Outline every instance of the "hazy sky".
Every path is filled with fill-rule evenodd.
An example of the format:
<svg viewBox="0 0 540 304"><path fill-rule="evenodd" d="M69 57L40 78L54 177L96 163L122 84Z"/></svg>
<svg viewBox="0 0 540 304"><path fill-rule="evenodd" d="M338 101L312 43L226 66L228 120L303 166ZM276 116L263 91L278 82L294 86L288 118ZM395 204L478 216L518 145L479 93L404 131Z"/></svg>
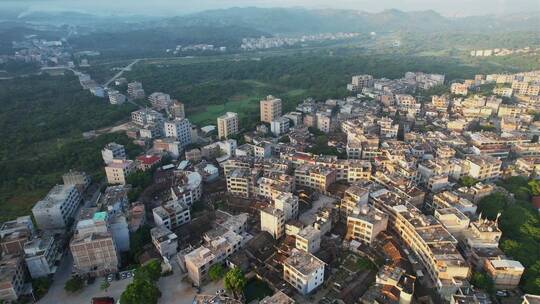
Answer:
<svg viewBox="0 0 540 304"><path fill-rule="evenodd" d="M100 13L136 14L159 15L176 15L195 12L201 10L232 7L236 6L283 7L300 6L310 8L344 8L374 12L380 11L385 9L394 8L407 11L432 9L448 16L456 16L512 13L521 12L540 11L540 0L330 0L217 0L0 0L0 9L5 5L25 6L37 10L55 10L59 9L66 10L77 10Z"/></svg>

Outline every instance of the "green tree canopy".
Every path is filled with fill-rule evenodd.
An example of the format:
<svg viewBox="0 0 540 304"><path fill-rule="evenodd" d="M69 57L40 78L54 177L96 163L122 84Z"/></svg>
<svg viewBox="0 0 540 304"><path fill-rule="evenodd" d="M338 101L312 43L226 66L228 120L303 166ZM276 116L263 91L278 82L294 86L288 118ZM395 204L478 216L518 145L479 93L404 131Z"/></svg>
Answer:
<svg viewBox="0 0 540 304"><path fill-rule="evenodd" d="M506 205L507 199L504 194L500 193L494 193L481 199L478 204L478 212L482 212L483 216L493 220L497 217L498 213L502 212Z"/></svg>
<svg viewBox="0 0 540 304"><path fill-rule="evenodd" d="M135 275L134 280L146 280L152 283L154 283L158 281L161 276L161 263L157 260L152 260L145 265L135 270Z"/></svg>
<svg viewBox="0 0 540 304"><path fill-rule="evenodd" d="M141 254L145 245L151 242L151 238L150 233L151 228L146 225L136 231L130 234L130 253L132 256L133 260L136 260Z"/></svg>
<svg viewBox="0 0 540 304"><path fill-rule="evenodd" d="M149 304L156 304L161 296L161 292L154 284L147 280L143 279L135 280L130 284L128 285L126 289L122 294L120 299L122 304L142 304L140 303Z"/></svg>
<svg viewBox="0 0 540 304"><path fill-rule="evenodd" d="M221 279L225 274L225 270L222 264L215 264L211 266L209 270L209 276L212 281L217 281Z"/></svg>
<svg viewBox="0 0 540 304"><path fill-rule="evenodd" d="M479 181L474 178L469 176L465 176L461 178L460 177L459 184L461 186L469 187L475 185Z"/></svg>
<svg viewBox="0 0 540 304"><path fill-rule="evenodd" d="M473 272L470 282L473 285L478 288L486 291L490 293L493 293L494 289L494 283L493 281L486 273L482 272Z"/></svg>
<svg viewBox="0 0 540 304"><path fill-rule="evenodd" d="M247 281L245 277L243 272L237 267L235 267L227 272L224 279L225 288L229 291L231 292L237 297L242 294L243 291L247 283Z"/></svg>

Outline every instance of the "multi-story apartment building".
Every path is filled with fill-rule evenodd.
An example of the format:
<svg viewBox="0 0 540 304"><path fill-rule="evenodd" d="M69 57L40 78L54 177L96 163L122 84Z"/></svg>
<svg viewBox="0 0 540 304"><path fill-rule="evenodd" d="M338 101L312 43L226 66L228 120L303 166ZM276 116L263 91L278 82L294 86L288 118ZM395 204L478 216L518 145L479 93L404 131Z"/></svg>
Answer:
<svg viewBox="0 0 540 304"><path fill-rule="evenodd" d="M154 110L145 108L146 109L142 109L132 112L131 115L131 122L139 126L153 125L162 126L164 121L164 119L163 114Z"/></svg>
<svg viewBox="0 0 540 304"><path fill-rule="evenodd" d="M502 233L498 227L498 222L480 218L478 220L471 222L468 228L461 232L462 238L460 245L465 256L473 267L479 269L484 267L486 259L492 254L485 254L485 251L494 251L496 256L503 253L498 250L499 243Z"/></svg>
<svg viewBox="0 0 540 304"><path fill-rule="evenodd" d="M264 99L260 101L260 112L261 122L265 122L270 123L275 120L279 118L282 114L282 100L269 95Z"/></svg>
<svg viewBox="0 0 540 304"><path fill-rule="evenodd" d="M83 193L91 183L91 178L84 172L74 171L70 170L69 172L65 173L62 177L64 185L72 185L76 186L80 193Z"/></svg>
<svg viewBox="0 0 540 304"><path fill-rule="evenodd" d="M324 282L325 263L313 255L305 251L293 249L290 256L283 262L283 278L302 294L307 295Z"/></svg>
<svg viewBox="0 0 540 304"><path fill-rule="evenodd" d="M24 246L26 242L32 238L35 232L31 217L29 216L22 216L14 220L8 221L3 223L0 228L0 252L5 255L19 255L24 252Z"/></svg>
<svg viewBox="0 0 540 304"><path fill-rule="evenodd" d="M110 90L106 93L108 94L110 104L115 105L120 105L125 103L126 101L126 96L120 93L119 91L115 90Z"/></svg>
<svg viewBox="0 0 540 304"><path fill-rule="evenodd" d="M366 205L355 209L347 216L347 231L345 239L350 240L355 240L368 245L372 245L375 239L379 233L386 230L388 223L388 215L377 209Z"/></svg>
<svg viewBox="0 0 540 304"><path fill-rule="evenodd" d="M191 124L188 119L184 118L175 118L174 120L165 122L164 127L165 136L177 139L180 143L183 148L188 145L192 143L191 130Z"/></svg>
<svg viewBox="0 0 540 304"><path fill-rule="evenodd" d="M321 237L321 231L312 226L307 226L300 231L295 237L295 247L300 250L310 253L316 253L320 249Z"/></svg>
<svg viewBox="0 0 540 304"><path fill-rule="evenodd" d="M4 255L0 260L0 301L10 302L16 302L24 292L25 274L26 274L24 262L22 256L16 255Z"/></svg>
<svg viewBox="0 0 540 304"><path fill-rule="evenodd" d="M286 193L290 193L294 192L295 186L294 177L285 174L277 173L266 173L257 180L256 194L263 197L267 198L274 199L282 194Z"/></svg>
<svg viewBox="0 0 540 304"><path fill-rule="evenodd" d="M316 114L316 117L317 129L325 133L329 133L331 130L332 126L332 122L331 115L325 112L320 112Z"/></svg>
<svg viewBox="0 0 540 304"><path fill-rule="evenodd" d="M381 137L388 138L396 138L398 134L399 129L399 125L397 124L393 124L393 120L391 118L385 117L378 120L377 124L379 125L380 135Z"/></svg>
<svg viewBox="0 0 540 304"><path fill-rule="evenodd" d="M52 235L46 235L42 237L35 238L25 244L24 249L24 258L30 275L33 279L47 276L56 273L57 268L56 264L60 257L61 250L59 240Z"/></svg>
<svg viewBox="0 0 540 304"><path fill-rule="evenodd" d="M125 159L126 157L126 152L124 146L113 142L108 144L101 150L103 161L104 159L105 164L109 164L113 162L114 159Z"/></svg>
<svg viewBox="0 0 540 304"><path fill-rule="evenodd" d="M450 208L445 208L435 209L434 214L435 218L441 222L441 223L452 235L457 236L469 226L470 221L469 217L468 217L456 208L452 207L448 207Z"/></svg>
<svg viewBox="0 0 540 304"><path fill-rule="evenodd" d="M489 277L493 280L495 289L512 289L517 288L519 284L523 273L525 269L523 265L519 261L497 258L491 259L486 259L484 266L484 268Z"/></svg>
<svg viewBox="0 0 540 304"><path fill-rule="evenodd" d="M373 87L374 81L373 76L371 75L357 75L352 77L351 83L347 85L347 89L352 92L361 92L363 88L368 88Z"/></svg>
<svg viewBox="0 0 540 304"><path fill-rule="evenodd" d="M96 209L90 209L85 214L81 215L81 219L77 224L76 231L70 243L70 248L73 258L73 267L75 272L86 275L95 276L101 276L117 272L119 265L119 258L117 245L109 228L108 217L107 212L92 212Z"/></svg>
<svg viewBox="0 0 540 304"><path fill-rule="evenodd" d="M152 210L153 214L154 222L159 226L163 226L170 230L173 230L182 225L191 221L191 218L189 206L183 201L177 199L173 199L165 203L161 206L157 207Z"/></svg>
<svg viewBox="0 0 540 304"><path fill-rule="evenodd" d="M444 191L439 193L438 193L433 196L433 208L436 209L454 208L458 210L463 213L472 215L476 214L477 206L468 199L459 195L459 193L451 191Z"/></svg>
<svg viewBox="0 0 540 304"><path fill-rule="evenodd" d="M305 187L314 189L320 191L326 191L330 185L336 181L336 171L328 168L323 168L312 165L306 165L308 164L299 166L295 170L295 181L297 187Z"/></svg>
<svg viewBox="0 0 540 304"><path fill-rule="evenodd" d="M465 160L463 160L462 167L462 171L463 175L467 175L481 181L493 180L501 176L501 166L502 162L498 159L490 156L484 155L473 155L471 156L467 156Z"/></svg>
<svg viewBox="0 0 540 304"><path fill-rule="evenodd" d="M158 226L151 229L150 233L152 242L157 250L161 256L170 260L172 258L177 254L178 244L178 239L177 235L170 230L164 226Z"/></svg>
<svg viewBox="0 0 540 304"><path fill-rule="evenodd" d="M76 210L81 200L80 192L72 185L55 185L49 192L46 197L36 203L32 209L32 212L37 225L42 230L64 229L70 224L73 219Z"/></svg>
<svg viewBox="0 0 540 304"><path fill-rule="evenodd" d="M298 197L292 194L291 192L287 192L281 193L273 198L274 207L278 209L283 211L285 215L285 220L296 219L298 215L299 209Z"/></svg>
<svg viewBox="0 0 540 304"><path fill-rule="evenodd" d="M461 280L468 278L470 270L468 265L465 260L456 248L457 241L434 217L424 215L413 205L405 201L396 194L385 189L374 192L370 194L370 203L375 207L389 215L388 227L396 232L400 237L402 242L412 250L425 268L428 276L434 283L439 293L445 298L449 298L457 289Z"/></svg>
<svg viewBox="0 0 540 304"><path fill-rule="evenodd" d="M352 185L345 191L342 199L341 200L340 209L343 215L347 216L353 212L356 209L368 204L369 196L369 189L356 185Z"/></svg>
<svg viewBox="0 0 540 304"><path fill-rule="evenodd" d="M141 99L145 98L145 93L141 83L139 82L132 82L127 84L127 92L131 99Z"/></svg>
<svg viewBox="0 0 540 304"><path fill-rule="evenodd" d="M504 87L496 87L493 89L493 93L497 95L510 98L513 95L514 91L512 88Z"/></svg>
<svg viewBox="0 0 540 304"><path fill-rule="evenodd" d="M238 114L233 112L227 112L227 113L217 118L218 132L218 137L221 138L228 138L229 136L237 134L239 130L239 121Z"/></svg>
<svg viewBox="0 0 540 304"><path fill-rule="evenodd" d="M433 94L431 103L437 110L446 112L448 110L449 104L448 96L444 95L440 96L436 95L434 95Z"/></svg>
<svg viewBox="0 0 540 304"><path fill-rule="evenodd" d="M248 198L253 194L255 190L253 186L260 175L262 171L258 170L245 168L236 168L226 174L227 187L227 191L231 194L237 196Z"/></svg>
<svg viewBox="0 0 540 304"><path fill-rule="evenodd" d="M290 161L297 166L300 166L306 164L329 169L335 171L336 175L335 177L337 181L342 180L350 182L366 181L371 178L371 165L369 161L352 159L346 160L340 160L335 156L318 156L308 153L282 153L279 158Z"/></svg>
<svg viewBox="0 0 540 304"><path fill-rule="evenodd" d="M395 95L396 105L399 106L401 108L410 108L416 106L417 103L415 98L411 95L405 94L397 94Z"/></svg>
<svg viewBox="0 0 540 304"><path fill-rule="evenodd" d="M451 84L451 93L455 95L462 95L466 96L468 93L469 86L465 84L458 83L455 83Z"/></svg>
<svg viewBox="0 0 540 304"><path fill-rule="evenodd" d="M238 252L243 244L244 240L243 235L228 229L226 223L206 233L203 237L205 242L204 245L183 256L183 260L188 273L188 276L195 285L199 286L208 279L208 271L212 265L226 261L234 253Z"/></svg>
<svg viewBox="0 0 540 304"><path fill-rule="evenodd" d="M275 136L279 136L288 132L289 130L289 126L290 122L288 118L282 117L278 117L270 122L271 130L271 131L274 135Z"/></svg>
<svg viewBox="0 0 540 304"><path fill-rule="evenodd" d="M183 171L183 172L176 174L176 183L172 189L171 196L173 200L179 200L184 202L187 206L191 206L202 197L202 190L203 178L200 173L196 172L187 171Z"/></svg>
<svg viewBox="0 0 540 304"><path fill-rule="evenodd" d="M150 94L148 98L149 102L151 103L152 107L158 110L162 110L166 109L172 104L172 100L170 95L165 93L159 92L155 92L151 94Z"/></svg>
<svg viewBox="0 0 540 304"><path fill-rule="evenodd" d="M285 231L285 214L283 211L272 206L270 206L260 210L260 215L261 231L265 231L269 233L276 239L280 238L284 235Z"/></svg>
<svg viewBox="0 0 540 304"><path fill-rule="evenodd" d="M136 166L134 161L131 160L115 159L105 167L106 176L109 184L117 184L124 185L127 183L127 179L128 175L135 171Z"/></svg>
<svg viewBox="0 0 540 304"><path fill-rule="evenodd" d="M174 100L174 101L168 108L168 110L171 116L175 118L185 118L185 108L183 103L176 100Z"/></svg>

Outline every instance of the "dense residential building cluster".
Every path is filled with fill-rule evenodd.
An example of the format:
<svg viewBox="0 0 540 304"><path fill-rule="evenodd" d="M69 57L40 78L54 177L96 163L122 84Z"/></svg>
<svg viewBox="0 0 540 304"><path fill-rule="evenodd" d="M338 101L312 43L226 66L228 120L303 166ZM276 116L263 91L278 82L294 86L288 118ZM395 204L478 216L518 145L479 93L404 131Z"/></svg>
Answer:
<svg viewBox="0 0 540 304"><path fill-rule="evenodd" d="M262 36L259 38L243 38L240 47L241 50L250 51L264 49L279 48L297 45L303 45L307 43L320 42L331 40L348 40L359 36L359 33L343 33L332 33L308 35L304 35L299 37L268 37Z"/></svg>
<svg viewBox="0 0 540 304"><path fill-rule="evenodd" d="M524 47L522 48L511 49L505 48L483 49L474 50L470 51L470 56L475 57L479 57L502 56L507 56L515 54L536 54L540 49L538 48Z"/></svg>
<svg viewBox="0 0 540 304"><path fill-rule="evenodd" d="M66 247L73 258L72 274L88 278L115 274L125 265L133 234L149 225L150 241L142 247L138 263L157 258L166 269L182 272L195 289L207 285L214 267L238 268L269 285L274 294L261 299L259 303L302 303L311 301L315 295L334 301L348 293L347 303L417 303L421 297L435 303L492 303L485 293L471 284L472 274L481 272L491 279L497 291L517 290L525 269L520 262L503 253L499 246L502 235L498 218L489 218L478 212L478 202L494 192L513 199L496 181L511 176L537 177L540 172L540 145L533 137L539 134L539 126L532 113L537 112L540 99L540 71L513 74L477 75L473 78L449 84L446 95L421 96L424 91L445 84L445 75L409 72L399 79L377 79L369 75L355 75L347 88L354 96L323 101L306 99L290 112L284 113L284 100L270 95L260 101L260 124L253 130L243 130L238 113L228 112L216 118L216 126L194 126L186 116L184 105L166 93L156 92L148 96L150 107L133 111L126 134L145 151L136 157L121 144L110 142L101 149L107 186L100 190L83 172L70 171L63 176L63 184L54 186L32 209L33 218L21 217L0 225L1 271L0 300L15 301L25 292L27 279L54 275ZM197 295L193 303L240 303L222 293L214 295ZM128 83L128 99L137 99L146 96L139 81Z"/></svg>

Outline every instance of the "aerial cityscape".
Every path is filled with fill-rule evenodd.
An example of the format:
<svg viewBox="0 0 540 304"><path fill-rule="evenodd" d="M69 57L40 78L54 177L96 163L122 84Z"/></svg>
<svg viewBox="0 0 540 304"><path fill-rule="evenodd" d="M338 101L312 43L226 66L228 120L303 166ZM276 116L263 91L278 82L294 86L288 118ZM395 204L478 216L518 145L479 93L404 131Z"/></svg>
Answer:
<svg viewBox="0 0 540 304"><path fill-rule="evenodd" d="M124 12L99 0L94 4L58 1L8 1L0 6L0 303L241 304L406 304L413 303L487 304L540 303L540 2L519 0L511 10L505 0L488 7L484 0L463 9L421 0L406 0L411 10L401 4L337 1L300 1L283 4L202 1L198 4L157 1L154 8L146 1L134 0Z"/></svg>

